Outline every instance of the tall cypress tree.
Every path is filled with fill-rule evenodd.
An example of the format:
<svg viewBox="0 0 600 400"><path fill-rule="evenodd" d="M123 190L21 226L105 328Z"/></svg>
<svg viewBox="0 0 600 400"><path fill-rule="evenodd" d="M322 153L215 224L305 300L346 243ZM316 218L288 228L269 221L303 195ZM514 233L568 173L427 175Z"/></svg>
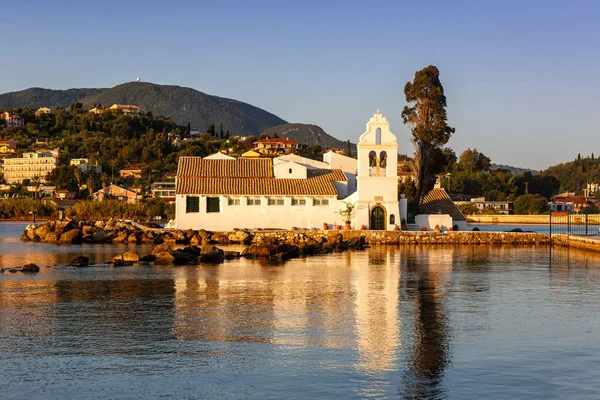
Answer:
<svg viewBox="0 0 600 400"><path fill-rule="evenodd" d="M347 140L347 154L345 154L349 157L353 156L352 155L351 149L351 145L350 140Z"/></svg>
<svg viewBox="0 0 600 400"><path fill-rule="evenodd" d="M403 121L410 129L413 136L411 140L415 148L414 163L415 172L417 176L417 186L416 199L420 203L425 191L435 180L435 168L433 155L445 145L456 130L448 125L446 108L447 104L442 84L439 78L439 71L437 67L431 65L421 70L416 72L413 82L407 82L404 90L406 100L410 105L403 108L402 115Z"/></svg>
<svg viewBox="0 0 600 400"><path fill-rule="evenodd" d="M221 121L220 124L220 131L219 135L220 139L223 139L224 138L224 134L223 125Z"/></svg>

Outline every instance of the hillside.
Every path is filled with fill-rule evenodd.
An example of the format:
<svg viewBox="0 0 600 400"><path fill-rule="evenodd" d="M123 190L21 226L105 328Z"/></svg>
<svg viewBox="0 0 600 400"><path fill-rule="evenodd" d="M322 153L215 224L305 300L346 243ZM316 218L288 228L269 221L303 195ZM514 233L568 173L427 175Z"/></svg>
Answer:
<svg viewBox="0 0 600 400"><path fill-rule="evenodd" d="M144 112L151 112L156 115L168 116L178 124L185 125L189 122L194 129L205 130L212 121L218 128L221 122L225 130L229 130L231 135L257 135L265 129L274 126L286 123L286 121L264 110L249 104L234 100L206 94L190 88L141 82L130 82L107 89L81 89L55 90L35 88L0 95L0 107L7 108L13 108L26 106L36 108L42 106L53 108L60 106L67 107L74 102L80 102L89 107L99 103L105 106L109 106L115 103L133 104L142 108Z"/></svg>
<svg viewBox="0 0 600 400"><path fill-rule="evenodd" d="M347 145L346 142L339 140L328 134L319 126L310 124L292 123L287 123L269 128L262 132L272 136L276 134L280 137L288 138L299 142L305 145L312 145L317 144L324 148L339 148L346 150ZM352 149L356 149L356 145L352 145Z"/></svg>
<svg viewBox="0 0 600 400"><path fill-rule="evenodd" d="M0 94L0 108L9 108L28 107L36 109L44 106L53 109L59 106L63 107L67 107L72 104L79 101L84 97L93 95L103 91L106 89L79 89L57 90L38 88L30 88L22 91Z"/></svg>

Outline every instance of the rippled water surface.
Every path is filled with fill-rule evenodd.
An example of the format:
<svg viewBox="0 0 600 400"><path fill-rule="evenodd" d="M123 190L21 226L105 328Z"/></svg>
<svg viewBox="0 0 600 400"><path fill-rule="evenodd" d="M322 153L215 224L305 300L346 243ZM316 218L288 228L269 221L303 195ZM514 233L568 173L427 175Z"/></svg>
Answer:
<svg viewBox="0 0 600 400"><path fill-rule="evenodd" d="M0 273L0 399L131 398L161 398L348 399L352 398L469 399L600 399L600 258L597 254L542 248L486 247L374 247L363 252L352 252L295 260L279 266L238 259L218 266L111 268L101 265L81 270L64 266L74 255L89 254L99 265L128 246L61 246L19 243L9 231L21 233L23 225L0 224L0 266L13 266L32 260L43 268L35 275Z"/></svg>

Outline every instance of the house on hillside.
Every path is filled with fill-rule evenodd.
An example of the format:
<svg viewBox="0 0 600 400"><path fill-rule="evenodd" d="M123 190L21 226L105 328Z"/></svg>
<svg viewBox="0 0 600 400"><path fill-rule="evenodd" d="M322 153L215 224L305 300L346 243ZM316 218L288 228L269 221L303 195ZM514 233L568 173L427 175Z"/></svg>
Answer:
<svg viewBox="0 0 600 400"><path fill-rule="evenodd" d="M13 154L15 153L17 149L17 145L14 139L0 139L0 154Z"/></svg>
<svg viewBox="0 0 600 400"><path fill-rule="evenodd" d="M555 196L550 206L551 211L564 211L578 213L587 208L592 208L596 207L595 202L588 198L581 196L575 196L573 192L567 192Z"/></svg>
<svg viewBox="0 0 600 400"><path fill-rule="evenodd" d="M1 114L0 115L1 119L3 119L5 123L6 127L23 127L25 124L23 118L17 114L12 112L5 112Z"/></svg>
<svg viewBox="0 0 600 400"><path fill-rule="evenodd" d="M75 158L70 160L70 165L71 165L75 166L83 172L87 172L92 171L99 174L102 172L102 167L97 164L97 162L94 164L90 163L88 158Z"/></svg>
<svg viewBox="0 0 600 400"><path fill-rule="evenodd" d="M253 150L263 155L279 155L288 154L294 151L299 149L301 143L285 138L267 138L265 139L258 140L253 143Z"/></svg>
<svg viewBox="0 0 600 400"><path fill-rule="evenodd" d="M176 228L184 229L231 230L235 228L266 228L283 229L321 227L325 224L331 227L345 224L339 212L346 208L346 203L354 205L354 212L351 218L351 225L357 230L363 225L376 230L392 230L406 215L406 200L399 206L398 195L398 181L395 168L398 151L398 144L386 118L378 110L367 123L367 130L359 137L358 160L331 152L325 154L323 162L307 159L292 154L274 158L203 159L199 157L180 157L176 181ZM256 150L273 150L266 145L279 143L285 147L275 147L275 151L290 149L287 139L269 140ZM349 173L357 183L355 189L349 185ZM380 163L389 159L390 163Z"/></svg>
<svg viewBox="0 0 600 400"><path fill-rule="evenodd" d="M113 199L117 200L124 201L131 204L137 203L140 197L135 191L129 190L119 186L112 184L110 185L97 191L98 192L93 193L92 198L95 201L101 201L105 199Z"/></svg>
<svg viewBox="0 0 600 400"><path fill-rule="evenodd" d="M132 105L113 104L109 109L111 111L120 113L126 115L137 115L141 114L141 108L137 106L133 105Z"/></svg>
<svg viewBox="0 0 600 400"><path fill-rule="evenodd" d="M41 107L35 112L35 116L39 116L45 114L50 114L51 112L50 108L46 107Z"/></svg>
<svg viewBox="0 0 600 400"><path fill-rule="evenodd" d="M134 167L126 167L128 168L124 168L119 171L120 177L124 178L131 177L137 178L141 178L142 174L142 170L140 168Z"/></svg>

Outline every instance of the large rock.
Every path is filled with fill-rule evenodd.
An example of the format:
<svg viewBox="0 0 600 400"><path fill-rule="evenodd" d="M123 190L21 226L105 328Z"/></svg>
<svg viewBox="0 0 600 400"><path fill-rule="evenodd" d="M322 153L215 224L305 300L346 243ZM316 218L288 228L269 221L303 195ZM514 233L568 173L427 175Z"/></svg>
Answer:
<svg viewBox="0 0 600 400"><path fill-rule="evenodd" d="M113 259L113 261L117 260L135 263L139 262L140 258L140 257L139 253L135 250L131 251L129 251L116 256Z"/></svg>
<svg viewBox="0 0 600 400"><path fill-rule="evenodd" d="M59 240L61 236L53 233L49 233L44 237L43 242L46 243L58 243Z"/></svg>
<svg viewBox="0 0 600 400"><path fill-rule="evenodd" d="M71 229L67 231L60 235L60 237L59 241L62 243L69 243L67 244L76 243L80 243L82 239L82 233L80 229L76 228L75 229Z"/></svg>
<svg viewBox="0 0 600 400"><path fill-rule="evenodd" d="M25 264L21 269L22 272L27 273L32 273L39 272L40 269L36 264L32 263L28 263L30 264Z"/></svg>
<svg viewBox="0 0 600 400"><path fill-rule="evenodd" d="M88 225L84 225L81 227L83 235L93 234L96 230L96 228L92 226Z"/></svg>
<svg viewBox="0 0 600 400"><path fill-rule="evenodd" d="M50 230L47 224L44 224L35 230L36 236L37 234L42 241L43 241L47 234L50 233Z"/></svg>
<svg viewBox="0 0 600 400"><path fill-rule="evenodd" d="M127 242L129 234L126 230L125 230L118 232L118 234L112 240L113 243L123 243Z"/></svg>
<svg viewBox="0 0 600 400"><path fill-rule="evenodd" d="M196 262L197 258L195 255L189 252L181 250L176 250L171 253L171 254L174 258L173 263L177 265L189 264L194 263Z"/></svg>
<svg viewBox="0 0 600 400"><path fill-rule="evenodd" d="M157 246L152 250L151 254L154 255L165 252L170 253L172 249L171 248L168 244L164 243Z"/></svg>
<svg viewBox="0 0 600 400"><path fill-rule="evenodd" d="M152 264L161 265L165 265L174 264L175 258L170 252L163 251L155 254L151 254L155 257L155 259Z"/></svg>
<svg viewBox="0 0 600 400"><path fill-rule="evenodd" d="M78 267L88 267L89 265L89 257L83 256L79 256L74 259L68 264L69 266Z"/></svg>
<svg viewBox="0 0 600 400"><path fill-rule="evenodd" d="M204 244L200 249L200 262L207 263L222 263L225 258L224 250L220 249L213 245L208 244Z"/></svg>
<svg viewBox="0 0 600 400"><path fill-rule="evenodd" d="M138 238L135 233L131 233L128 237L127 242L130 243L134 244L138 243Z"/></svg>
<svg viewBox="0 0 600 400"><path fill-rule="evenodd" d="M91 237L92 241L98 243L104 243L110 240L110 235L106 232L103 230L99 230L95 232L91 235Z"/></svg>
<svg viewBox="0 0 600 400"><path fill-rule="evenodd" d="M53 232L58 235L61 235L69 230L78 229L78 228L77 224L76 224L71 221L56 221L55 225L54 230Z"/></svg>
<svg viewBox="0 0 600 400"><path fill-rule="evenodd" d="M239 243L243 243L247 242L251 238L250 234L244 231L238 230L233 232L229 233L228 238L229 241Z"/></svg>

